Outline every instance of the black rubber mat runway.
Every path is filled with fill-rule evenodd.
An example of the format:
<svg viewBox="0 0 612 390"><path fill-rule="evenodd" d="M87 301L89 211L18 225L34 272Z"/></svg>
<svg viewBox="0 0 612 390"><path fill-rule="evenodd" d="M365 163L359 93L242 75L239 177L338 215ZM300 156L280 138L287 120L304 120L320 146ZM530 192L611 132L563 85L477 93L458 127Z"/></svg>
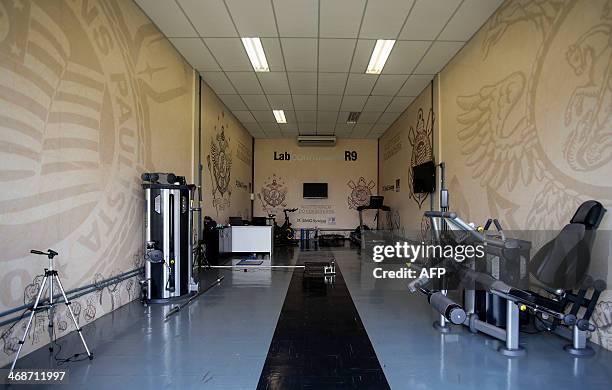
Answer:
<svg viewBox="0 0 612 390"><path fill-rule="evenodd" d="M259 389L390 389L388 383L339 269L337 266L334 284L325 284L322 279L305 278L303 269L296 269L293 274L258 385ZM331 258L331 252L305 252L300 255L300 262L309 261L325 261Z"/></svg>

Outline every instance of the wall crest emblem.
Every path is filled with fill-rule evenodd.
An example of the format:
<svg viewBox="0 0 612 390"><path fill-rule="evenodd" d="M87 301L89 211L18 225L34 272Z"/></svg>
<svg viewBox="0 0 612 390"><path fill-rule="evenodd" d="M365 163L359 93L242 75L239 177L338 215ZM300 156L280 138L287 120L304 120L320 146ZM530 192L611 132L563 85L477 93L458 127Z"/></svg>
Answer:
<svg viewBox="0 0 612 390"><path fill-rule="evenodd" d="M218 119L218 124L214 127L221 130L213 137L211 137L210 149L210 153L207 157L207 163L209 172L211 176L211 193L213 200L213 207L218 211L226 209L230 206L231 190L230 184L231 180L232 157L228 139L225 134L224 114L223 111Z"/></svg>
<svg viewBox="0 0 612 390"><path fill-rule="evenodd" d="M282 178L274 174L266 180L261 188L261 192L257 194L262 204L262 208L267 212L270 213L274 212L277 208L282 208L286 207L287 188Z"/></svg>
<svg viewBox="0 0 612 390"><path fill-rule="evenodd" d="M418 117L416 127L410 127L408 136L410 144L412 148L411 164L411 168L429 161L433 159L432 137L435 118L432 108L429 111L428 117L426 123L424 118L423 109L421 108L418 112ZM413 190L412 185L409 186L409 197L414 200L421 210L422 205L429 194L423 193L414 193ZM412 168L409 171L409 183L413 183Z"/></svg>
<svg viewBox="0 0 612 390"><path fill-rule="evenodd" d="M372 190L375 186L375 182L371 179L368 183L364 177L360 177L356 184L352 179L347 184L351 191L347 199L349 209L357 209L358 206L366 205L369 204L369 199L372 194Z"/></svg>

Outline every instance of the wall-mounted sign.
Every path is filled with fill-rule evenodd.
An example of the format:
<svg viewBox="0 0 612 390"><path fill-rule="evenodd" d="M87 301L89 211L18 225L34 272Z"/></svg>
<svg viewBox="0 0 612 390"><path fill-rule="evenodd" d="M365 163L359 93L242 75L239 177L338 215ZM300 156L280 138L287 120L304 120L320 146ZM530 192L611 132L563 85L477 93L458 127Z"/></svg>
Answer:
<svg viewBox="0 0 612 390"><path fill-rule="evenodd" d="M358 152L354 150L344 150L343 154L339 151L332 155L327 155L301 154L291 153L287 151L273 151L273 160L276 161L347 161L352 162L358 160Z"/></svg>

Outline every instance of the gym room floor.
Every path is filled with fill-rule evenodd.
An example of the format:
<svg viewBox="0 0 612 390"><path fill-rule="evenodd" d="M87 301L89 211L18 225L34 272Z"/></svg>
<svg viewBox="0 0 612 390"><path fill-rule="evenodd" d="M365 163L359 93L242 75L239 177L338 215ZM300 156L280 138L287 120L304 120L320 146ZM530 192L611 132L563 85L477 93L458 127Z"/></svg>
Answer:
<svg viewBox="0 0 612 390"><path fill-rule="evenodd" d="M496 351L497 341L482 335L472 335L466 328L456 326L450 334L440 334L431 325L435 317L422 294L410 294L405 287L405 281L398 280L375 284L371 276L371 264L349 247L317 252L286 248L276 252L274 265L292 265L313 259L335 259L341 272L335 285L313 287L301 281L302 270L209 270L200 275L203 285L208 285L222 275L223 281L165 322L164 317L170 306L155 305L144 308L140 302L135 301L85 326L85 335L96 358L70 364L70 383L62 388L115 389L137 388L141 390L167 388L194 389L274 389L279 388L338 389L342 388L403 389L526 389L542 387L558 389L609 389L612 382L612 353L593 345L597 354L590 358L573 358L562 350L565 340L549 334L521 334L521 343L527 350L527 356L507 359ZM331 305L341 299L345 282L356 309L357 317L348 310L337 311L321 308L327 317L312 318L307 314L294 326L308 326L311 340L318 340L317 348L308 348L307 342L282 346L282 317L300 315L294 308L309 314L307 297L315 297L310 303ZM19 367L54 367L55 363L45 347L20 359ZM336 344L348 346L352 356L321 357L321 343L329 342L332 336ZM62 345L61 355L67 356L80 351L81 345L74 332L57 341ZM312 352L327 375L314 379L307 374L312 367L303 363L314 360ZM343 329L339 327L347 313L355 317L356 329ZM286 362L282 363L282 348L286 348ZM322 294L334 298L316 300ZM376 356L368 353L370 342ZM365 332L360 333L361 321Z"/></svg>

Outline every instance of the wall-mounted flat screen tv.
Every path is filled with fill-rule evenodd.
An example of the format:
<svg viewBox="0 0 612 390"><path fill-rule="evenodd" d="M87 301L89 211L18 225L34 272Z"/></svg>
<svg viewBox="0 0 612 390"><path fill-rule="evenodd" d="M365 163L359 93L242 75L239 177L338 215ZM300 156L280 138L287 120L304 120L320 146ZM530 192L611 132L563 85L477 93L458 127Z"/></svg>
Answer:
<svg viewBox="0 0 612 390"><path fill-rule="evenodd" d="M316 199L322 199L328 197L328 183L303 183L303 198Z"/></svg>
<svg viewBox="0 0 612 390"><path fill-rule="evenodd" d="M413 190L414 193L431 193L435 191L436 170L435 165L433 161L430 161L417 165L412 168Z"/></svg>

